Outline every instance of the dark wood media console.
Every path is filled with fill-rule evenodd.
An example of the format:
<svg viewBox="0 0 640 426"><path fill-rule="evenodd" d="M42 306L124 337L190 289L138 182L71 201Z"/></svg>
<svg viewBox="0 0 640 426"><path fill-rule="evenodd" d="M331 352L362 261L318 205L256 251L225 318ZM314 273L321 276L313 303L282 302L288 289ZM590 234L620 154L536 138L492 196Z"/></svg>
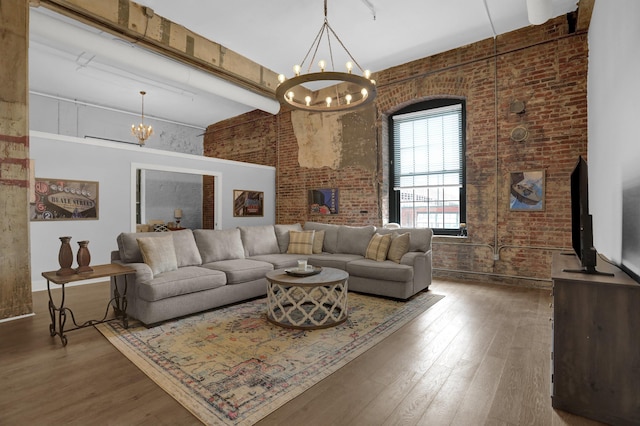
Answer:
<svg viewBox="0 0 640 426"><path fill-rule="evenodd" d="M614 273L614 276L597 275L563 272L563 270L579 268L576 256L556 253L553 258L552 274L553 294L552 389L552 407L614 425L640 425L640 285L618 268L598 259L597 271Z"/></svg>

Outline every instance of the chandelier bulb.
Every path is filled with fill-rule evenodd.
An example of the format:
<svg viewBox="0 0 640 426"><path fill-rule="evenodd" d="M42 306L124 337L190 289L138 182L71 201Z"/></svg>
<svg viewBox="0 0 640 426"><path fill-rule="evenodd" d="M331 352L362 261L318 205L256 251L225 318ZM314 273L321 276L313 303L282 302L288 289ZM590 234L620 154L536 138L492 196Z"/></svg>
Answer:
<svg viewBox="0 0 640 426"><path fill-rule="evenodd" d="M293 91L289 91L287 94L288 97L290 102L293 101L294 96L294 92Z"/></svg>
<svg viewBox="0 0 640 426"><path fill-rule="evenodd" d="M310 106L311 98L310 96L306 96L305 99L306 106Z"/></svg>
<svg viewBox="0 0 640 426"><path fill-rule="evenodd" d="M296 64L297 65L294 65L293 69L295 76L300 76L301 66Z"/></svg>
<svg viewBox="0 0 640 426"><path fill-rule="evenodd" d="M329 107L331 106L332 99L331 97L327 97L325 100L328 108Z"/></svg>
<svg viewBox="0 0 640 426"><path fill-rule="evenodd" d="M282 83L286 80L286 77L283 75L285 74L279 74L278 76L278 80L281 84Z"/></svg>
<svg viewBox="0 0 640 426"><path fill-rule="evenodd" d="M352 95L351 94L347 94L345 97L347 105L349 105L350 104L352 99Z"/></svg>
<svg viewBox="0 0 640 426"><path fill-rule="evenodd" d="M324 60L320 60L318 64L322 73L323 72L325 71L326 62Z"/></svg>
<svg viewBox="0 0 640 426"><path fill-rule="evenodd" d="M367 89L363 88L361 91L361 93L364 99L365 98L368 96L368 92Z"/></svg>
<svg viewBox="0 0 640 426"><path fill-rule="evenodd" d="M349 74L353 73L352 72L353 67L353 63L349 61L349 62L346 63L346 68Z"/></svg>
<svg viewBox="0 0 640 426"><path fill-rule="evenodd" d="M370 70L365 70L364 72L364 76L366 79L370 79L371 74Z"/></svg>

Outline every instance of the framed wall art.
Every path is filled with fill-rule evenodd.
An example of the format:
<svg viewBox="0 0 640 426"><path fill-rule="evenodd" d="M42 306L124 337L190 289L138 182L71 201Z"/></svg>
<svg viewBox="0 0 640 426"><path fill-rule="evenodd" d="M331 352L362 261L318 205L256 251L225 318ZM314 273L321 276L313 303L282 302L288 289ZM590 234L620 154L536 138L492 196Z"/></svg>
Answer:
<svg viewBox="0 0 640 426"><path fill-rule="evenodd" d="M36 200L30 204L30 220L35 221L78 220L97 220L99 209L99 183L94 181L88 181L42 178L35 177L33 192Z"/></svg>
<svg viewBox="0 0 640 426"><path fill-rule="evenodd" d="M264 216L264 193L260 191L240 190L233 190L233 213L234 217L247 217Z"/></svg>
<svg viewBox="0 0 640 426"><path fill-rule="evenodd" d="M514 172L510 172L509 187L509 207L510 211L543 211L545 207L545 170L536 170L538 171Z"/></svg>
<svg viewBox="0 0 640 426"><path fill-rule="evenodd" d="M338 206L339 204L339 190L336 188L325 188L323 189L317 189L309 190L309 206L311 214L320 214L327 215L338 214L339 210Z"/></svg>

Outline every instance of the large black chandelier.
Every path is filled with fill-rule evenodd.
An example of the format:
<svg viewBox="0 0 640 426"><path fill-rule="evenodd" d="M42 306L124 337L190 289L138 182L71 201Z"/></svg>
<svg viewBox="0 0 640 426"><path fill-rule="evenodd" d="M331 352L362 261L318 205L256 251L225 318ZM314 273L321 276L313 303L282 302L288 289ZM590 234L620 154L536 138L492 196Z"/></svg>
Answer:
<svg viewBox="0 0 640 426"><path fill-rule="evenodd" d="M369 70L364 70L353 57L329 24L327 17L327 0L324 0L324 22L301 63L293 67L294 76L288 80L283 74L278 75L279 84L276 90L276 99L296 109L314 112L331 112L342 111L357 108L372 102L376 95L376 86ZM335 71L333 55L331 44L331 34L347 54L350 59L346 64L346 72L339 72ZM310 72L320 45L325 36L330 58L331 72L326 69L327 64L325 60L319 60L318 65L321 72ZM317 82L332 82L336 84L330 89L330 93L321 90L315 91L309 89L303 84ZM301 73L302 68L311 54L306 74ZM359 69L362 75L353 74L354 65Z"/></svg>

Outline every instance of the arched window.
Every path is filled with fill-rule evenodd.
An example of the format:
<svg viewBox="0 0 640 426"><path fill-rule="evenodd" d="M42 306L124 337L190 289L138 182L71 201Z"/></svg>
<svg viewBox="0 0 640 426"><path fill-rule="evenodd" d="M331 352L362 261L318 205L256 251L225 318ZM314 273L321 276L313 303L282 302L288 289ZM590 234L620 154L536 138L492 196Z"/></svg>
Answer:
<svg viewBox="0 0 640 426"><path fill-rule="evenodd" d="M436 235L459 235L461 228L460 224L466 222L465 151L465 101L458 99L434 99L407 106L389 117L391 166L390 164L390 222L396 222L405 227L431 227Z"/></svg>

